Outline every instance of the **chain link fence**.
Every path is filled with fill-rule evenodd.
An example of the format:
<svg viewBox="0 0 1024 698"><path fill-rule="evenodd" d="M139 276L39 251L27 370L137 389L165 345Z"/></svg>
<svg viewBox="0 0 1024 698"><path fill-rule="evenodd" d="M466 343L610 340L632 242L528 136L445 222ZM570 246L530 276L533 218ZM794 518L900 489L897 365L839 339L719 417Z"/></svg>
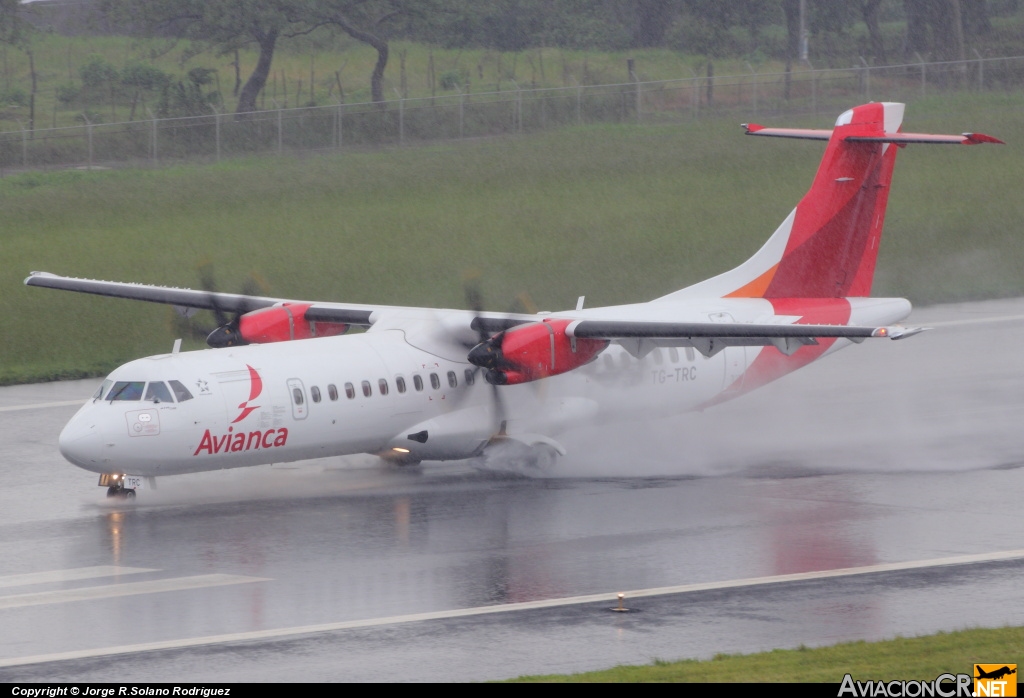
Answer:
<svg viewBox="0 0 1024 698"><path fill-rule="evenodd" d="M217 113L204 116L139 120L117 123L87 123L72 127L0 132L0 171L55 168L158 164L186 160L212 161L245 155L397 145L540 131L567 125L616 122L665 123L734 115L744 121L795 113L837 113L860 101L901 101L944 92L1020 90L1024 85L1024 56L937 63L916 63L894 66L764 73L724 76L696 76L679 80L500 91L364 103L264 110L242 115Z"/></svg>

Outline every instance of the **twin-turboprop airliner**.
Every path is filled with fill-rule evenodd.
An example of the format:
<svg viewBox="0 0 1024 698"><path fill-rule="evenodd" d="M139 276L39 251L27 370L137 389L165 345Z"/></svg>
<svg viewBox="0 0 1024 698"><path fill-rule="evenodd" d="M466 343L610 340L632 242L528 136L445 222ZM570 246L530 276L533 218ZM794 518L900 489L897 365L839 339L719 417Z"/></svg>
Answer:
<svg viewBox="0 0 1024 698"><path fill-rule="evenodd" d="M808 192L759 251L735 269L646 303L586 308L528 314L314 302L72 278L34 271L24 282L29 285L140 300L235 315L207 337L212 348L137 359L114 370L62 431L58 442L63 455L75 465L98 473L110 496L132 497L145 478L367 452L404 464L429 460L474 459L484 466L497 449L510 450L527 468L548 469L564 450L558 435L577 426L703 409L757 388L840 348L871 338L901 339L921 330L898 325L912 310L906 299L869 297L896 154L905 145L1001 143L984 134L936 135L901 132L904 104L873 102L844 112L831 130L770 128L744 124L748 135L827 141L823 160ZM352 326L367 330L346 336Z"/></svg>

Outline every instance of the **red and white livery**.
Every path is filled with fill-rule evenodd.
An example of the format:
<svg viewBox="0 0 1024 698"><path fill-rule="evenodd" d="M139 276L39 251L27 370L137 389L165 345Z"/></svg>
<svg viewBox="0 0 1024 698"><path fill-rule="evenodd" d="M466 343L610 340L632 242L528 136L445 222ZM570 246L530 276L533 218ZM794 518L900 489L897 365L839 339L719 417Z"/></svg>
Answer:
<svg viewBox="0 0 1024 698"><path fill-rule="evenodd" d="M357 453L375 453L399 462L487 457L497 444L517 446L523 462L541 467L563 453L558 434L580 425L702 409L759 387L840 348L874 337L903 338L921 330L897 326L912 310L907 299L870 297L897 150L916 143L971 144L1001 142L983 134L949 136L901 133L903 104L873 102L842 113L832 130L778 129L746 124L746 134L827 141L824 157L809 191L758 252L731 271L642 304L575 309L533 315L302 301L80 279L33 271L25 284L236 314L209 337L211 349L146 357L118 367L60 433L60 450L73 464L98 472L111 495L132 495L141 478ZM351 326L364 327L367 332L345 335Z"/></svg>

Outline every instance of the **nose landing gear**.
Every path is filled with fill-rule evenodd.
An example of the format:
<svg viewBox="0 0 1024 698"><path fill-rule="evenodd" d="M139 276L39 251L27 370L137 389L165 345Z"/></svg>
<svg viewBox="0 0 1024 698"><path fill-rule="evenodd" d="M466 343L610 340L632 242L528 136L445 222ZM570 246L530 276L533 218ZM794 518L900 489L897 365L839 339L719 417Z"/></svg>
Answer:
<svg viewBox="0 0 1024 698"><path fill-rule="evenodd" d="M134 499L136 496L136 491L133 489L125 488L122 486L112 486L107 488L107 497L111 498Z"/></svg>
<svg viewBox="0 0 1024 698"><path fill-rule="evenodd" d="M100 475L98 486L107 486L107 498L135 499L136 495L136 491L134 488L126 487L124 483L125 477L123 473L105 473Z"/></svg>

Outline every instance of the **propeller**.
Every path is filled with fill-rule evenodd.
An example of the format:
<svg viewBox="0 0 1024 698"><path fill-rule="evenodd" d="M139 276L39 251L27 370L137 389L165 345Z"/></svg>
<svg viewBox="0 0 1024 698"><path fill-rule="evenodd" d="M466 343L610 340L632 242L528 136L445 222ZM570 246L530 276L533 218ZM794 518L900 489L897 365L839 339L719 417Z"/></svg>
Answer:
<svg viewBox="0 0 1024 698"><path fill-rule="evenodd" d="M246 311L237 309L232 313L219 302L218 290L212 262L207 259L199 263L197 270L201 289L207 293L216 326L211 326L188 321L196 311L190 308L182 310L178 308L178 316L187 321L178 327L190 336L197 339L204 339L208 345L215 348L242 345L248 343L239 335L239 320ZM242 284L241 295L248 296L258 296L267 294L268 283L253 271Z"/></svg>
<svg viewBox="0 0 1024 698"><path fill-rule="evenodd" d="M477 270L471 270L463 275L463 287L467 305L477 316L484 312L483 292L481 284L482 274ZM500 393L499 386L488 379L491 389L491 400L494 407L498 431L490 438L494 439L506 436L507 418L506 407ZM470 358L482 347L488 346L491 335L478 323L474 323L478 334L478 343L472 347L468 347ZM474 373L479 375L482 365L470 359L475 366Z"/></svg>

